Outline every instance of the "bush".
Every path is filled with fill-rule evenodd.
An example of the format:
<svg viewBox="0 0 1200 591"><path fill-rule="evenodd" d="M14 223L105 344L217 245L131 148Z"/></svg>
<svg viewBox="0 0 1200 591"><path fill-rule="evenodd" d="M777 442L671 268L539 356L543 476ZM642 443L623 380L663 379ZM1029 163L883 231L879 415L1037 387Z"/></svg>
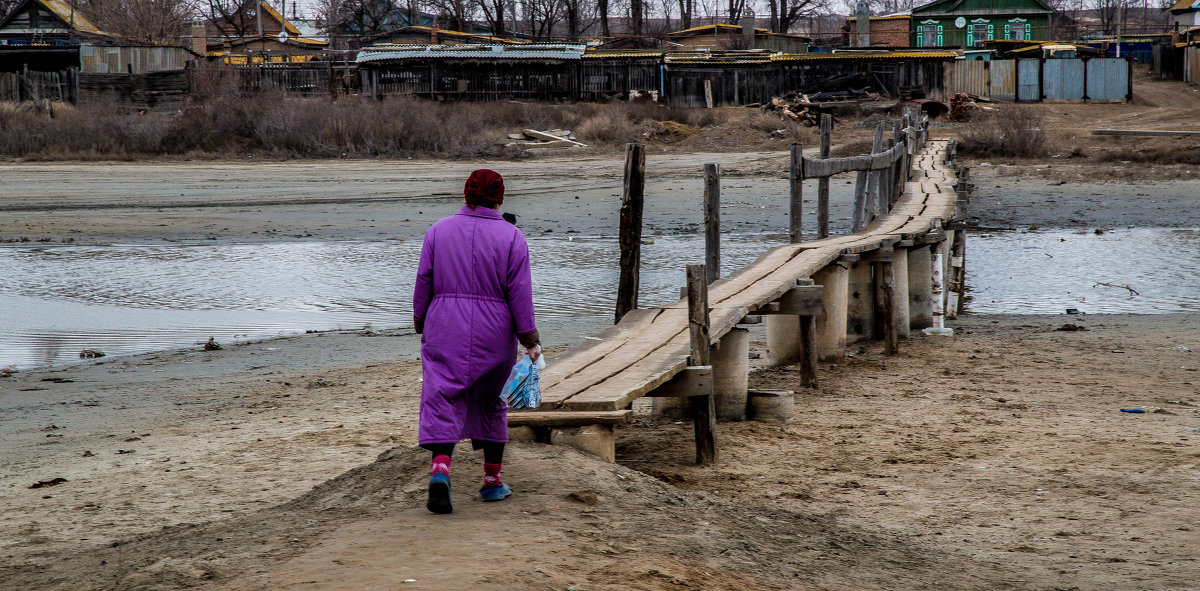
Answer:
<svg viewBox="0 0 1200 591"><path fill-rule="evenodd" d="M993 112L978 115L962 128L960 132L961 143L959 150L962 154L977 157L996 157L1037 158L1047 155L1046 135L1042 127L1041 118L1032 110L1013 105L1006 105Z"/></svg>

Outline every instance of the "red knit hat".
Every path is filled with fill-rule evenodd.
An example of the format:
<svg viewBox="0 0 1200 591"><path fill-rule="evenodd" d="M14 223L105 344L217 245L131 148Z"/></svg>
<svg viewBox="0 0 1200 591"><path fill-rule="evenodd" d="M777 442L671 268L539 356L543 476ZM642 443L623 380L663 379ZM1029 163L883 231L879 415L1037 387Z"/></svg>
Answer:
<svg viewBox="0 0 1200 591"><path fill-rule="evenodd" d="M482 205L488 207L495 208L502 204L505 190L503 179L497 172L487 169L480 169L473 171L465 183L464 194L467 204L475 206Z"/></svg>

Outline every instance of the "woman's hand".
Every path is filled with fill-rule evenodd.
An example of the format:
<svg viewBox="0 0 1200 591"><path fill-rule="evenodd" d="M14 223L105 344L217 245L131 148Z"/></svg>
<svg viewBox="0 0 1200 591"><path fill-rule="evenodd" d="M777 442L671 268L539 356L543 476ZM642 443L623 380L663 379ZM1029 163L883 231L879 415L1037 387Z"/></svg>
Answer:
<svg viewBox="0 0 1200 591"><path fill-rule="evenodd" d="M541 355L541 347L539 343L530 348L527 348L526 351L531 360L536 362Z"/></svg>

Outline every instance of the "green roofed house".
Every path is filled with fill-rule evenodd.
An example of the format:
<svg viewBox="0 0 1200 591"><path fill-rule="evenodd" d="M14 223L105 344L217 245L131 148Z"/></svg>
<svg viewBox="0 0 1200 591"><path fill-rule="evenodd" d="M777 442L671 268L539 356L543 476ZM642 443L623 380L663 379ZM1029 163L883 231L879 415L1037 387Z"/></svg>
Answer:
<svg viewBox="0 0 1200 591"><path fill-rule="evenodd" d="M940 0L912 9L911 23L914 31L912 47L959 47L967 49L982 48L987 40L1045 40L1049 38L1048 30L1049 20L1054 11L1042 0Z"/></svg>

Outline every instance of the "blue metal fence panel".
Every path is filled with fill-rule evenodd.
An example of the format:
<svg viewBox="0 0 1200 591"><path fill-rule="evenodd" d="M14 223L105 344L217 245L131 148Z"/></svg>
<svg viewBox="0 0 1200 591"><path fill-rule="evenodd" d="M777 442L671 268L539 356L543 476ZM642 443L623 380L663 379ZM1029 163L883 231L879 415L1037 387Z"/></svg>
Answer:
<svg viewBox="0 0 1200 591"><path fill-rule="evenodd" d="M1043 91L1045 100L1072 101L1078 101L1084 99L1086 69L1083 60L1077 59L1048 59L1043 62Z"/></svg>
<svg viewBox="0 0 1200 591"><path fill-rule="evenodd" d="M1124 101L1127 96L1129 85L1129 61L1119 58L1093 58L1087 62L1087 96L1088 100L1113 101Z"/></svg>
<svg viewBox="0 0 1200 591"><path fill-rule="evenodd" d="M1037 59L1022 59L1018 61L1018 100L1024 102L1037 102L1041 100L1040 74L1041 72L1041 60Z"/></svg>

